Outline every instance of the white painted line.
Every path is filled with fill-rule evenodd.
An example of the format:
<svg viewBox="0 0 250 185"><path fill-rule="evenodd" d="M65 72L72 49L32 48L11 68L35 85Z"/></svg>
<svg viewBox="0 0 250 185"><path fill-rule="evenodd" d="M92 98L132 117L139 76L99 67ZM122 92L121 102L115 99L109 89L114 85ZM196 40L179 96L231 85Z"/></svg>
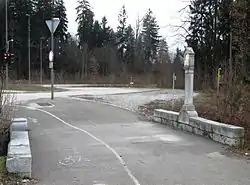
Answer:
<svg viewBox="0 0 250 185"><path fill-rule="evenodd" d="M74 126L58 117L55 115L49 112L38 108L25 106L21 106L32 110L36 110L44 113L51 116L52 117L56 119L67 126L79 131L83 132L102 144L113 153L123 167L125 171L126 171L128 175L131 179L133 181L134 185L140 185L139 181L136 178L132 173L130 169L128 167L125 162L119 154L109 145L102 140L98 138L92 134L85 130L78 127Z"/></svg>

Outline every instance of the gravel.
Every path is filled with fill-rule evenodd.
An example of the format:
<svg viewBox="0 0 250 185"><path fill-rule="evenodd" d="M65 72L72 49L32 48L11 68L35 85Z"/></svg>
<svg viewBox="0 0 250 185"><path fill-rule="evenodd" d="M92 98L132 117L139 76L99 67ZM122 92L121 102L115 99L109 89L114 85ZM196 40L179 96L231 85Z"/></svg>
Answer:
<svg viewBox="0 0 250 185"><path fill-rule="evenodd" d="M92 100L111 104L137 112L139 107L150 102L157 100L164 100L169 101L173 99L179 99L184 97L184 91L182 90L159 90L161 91L149 92L133 93L123 94L103 95L91 95L83 96L85 95L79 96L75 96L75 97L84 99L88 100Z"/></svg>

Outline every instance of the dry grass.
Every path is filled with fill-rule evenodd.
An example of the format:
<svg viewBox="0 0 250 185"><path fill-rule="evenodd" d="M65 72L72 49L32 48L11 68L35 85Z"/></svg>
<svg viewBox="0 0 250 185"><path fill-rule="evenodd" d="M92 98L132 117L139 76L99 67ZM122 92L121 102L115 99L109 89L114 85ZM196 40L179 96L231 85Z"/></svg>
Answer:
<svg viewBox="0 0 250 185"><path fill-rule="evenodd" d="M0 123L0 156L6 156L7 154L8 145L10 138L9 130L10 128L10 121L8 120L1 120Z"/></svg>
<svg viewBox="0 0 250 185"><path fill-rule="evenodd" d="M15 174L11 174L7 172L6 167L6 159L8 148L8 144L10 140L10 130L11 120L14 116L14 108L15 96L11 94L5 94L4 96L2 92L0 92L0 98L1 102L0 111L0 184L7 185L25 185L32 184L36 181L25 180L19 177Z"/></svg>
<svg viewBox="0 0 250 185"><path fill-rule="evenodd" d="M33 180L25 180L19 177L15 174L11 174L7 172L6 167L6 157L0 157L0 184L3 185L24 185L33 184L36 182Z"/></svg>
<svg viewBox="0 0 250 185"><path fill-rule="evenodd" d="M6 172L5 164L6 162L6 158L4 157L0 157L0 181L1 183L4 179Z"/></svg>
<svg viewBox="0 0 250 185"><path fill-rule="evenodd" d="M163 67L159 68L163 71L154 72L139 74L130 74L126 73L118 74L112 74L105 76L98 75L94 76L88 75L90 76L85 76L81 77L81 75L77 73L75 74L56 74L55 77L55 82L58 84L108 84L124 86L125 85L129 86L129 85L131 81L131 78L134 83L136 87L159 87L170 88L172 85L172 78L173 70L169 68L166 66L167 67ZM183 73L182 71L177 71L179 72L175 75L177 76L176 85L175 83L176 88L184 88ZM18 81L12 81L13 84L19 83L22 84L28 84L28 80L20 80ZM40 83L39 79L33 78L32 79L32 83L35 84L40 84ZM44 78L43 82L44 84L48 84L50 83L50 79L48 78Z"/></svg>
<svg viewBox="0 0 250 185"><path fill-rule="evenodd" d="M33 92L46 92L50 91L50 87L44 87L39 85L35 85L21 84L9 84L8 89L9 90L14 91L18 91ZM62 89L56 88L55 89L56 92L62 91Z"/></svg>
<svg viewBox="0 0 250 185"><path fill-rule="evenodd" d="M8 90L19 91L29 91L34 92L45 91L49 91L49 88L40 86L33 85L23 84L9 84L8 89Z"/></svg>

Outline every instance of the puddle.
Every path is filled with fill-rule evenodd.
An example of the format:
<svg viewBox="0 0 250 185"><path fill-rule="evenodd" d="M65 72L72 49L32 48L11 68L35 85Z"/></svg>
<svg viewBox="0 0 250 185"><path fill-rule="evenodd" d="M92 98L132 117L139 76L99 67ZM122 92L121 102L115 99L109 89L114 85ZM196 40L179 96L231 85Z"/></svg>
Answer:
<svg viewBox="0 0 250 185"><path fill-rule="evenodd" d="M126 138L132 141L132 143L141 143L148 142L159 141L171 143L173 142L177 142L181 141L181 138L178 137L174 135L155 135L151 136L146 136L132 137Z"/></svg>
<svg viewBox="0 0 250 185"><path fill-rule="evenodd" d="M225 156L218 152L214 152L206 154L209 158L225 158Z"/></svg>

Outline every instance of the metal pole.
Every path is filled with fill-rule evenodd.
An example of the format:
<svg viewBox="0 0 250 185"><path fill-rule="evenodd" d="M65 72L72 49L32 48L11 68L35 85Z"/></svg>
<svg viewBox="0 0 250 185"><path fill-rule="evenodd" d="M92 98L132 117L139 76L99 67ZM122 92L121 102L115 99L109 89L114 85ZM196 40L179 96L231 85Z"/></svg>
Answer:
<svg viewBox="0 0 250 185"><path fill-rule="evenodd" d="M28 63L29 77L29 84L31 84L31 62L30 59L31 61L30 56L30 15L28 15Z"/></svg>
<svg viewBox="0 0 250 185"><path fill-rule="evenodd" d="M229 42L229 87L233 86L232 85L233 79L233 72L232 57L232 30L230 26L229 40L230 44Z"/></svg>
<svg viewBox="0 0 250 185"><path fill-rule="evenodd" d="M233 86L232 85L233 79L233 71L232 56L232 23L230 22L229 26L230 30L229 35L229 87ZM233 4L232 4L234 1L235 0L231 1L229 16L230 16L230 19L232 19L232 12Z"/></svg>
<svg viewBox="0 0 250 185"><path fill-rule="evenodd" d="M5 18L6 26L5 24L6 28L6 33L5 38L6 36L5 40L6 38L6 54L8 51L8 0L5 0ZM5 66L6 76L6 82L5 87L7 91L8 88L8 64L7 62Z"/></svg>
<svg viewBox="0 0 250 185"><path fill-rule="evenodd" d="M173 78L172 76L173 80L172 84L173 92L175 89L175 73L173 73Z"/></svg>
<svg viewBox="0 0 250 185"><path fill-rule="evenodd" d="M43 66L42 65L43 60L42 51L43 47L42 49L42 37L40 40L40 84L44 83L42 81Z"/></svg>
<svg viewBox="0 0 250 185"><path fill-rule="evenodd" d="M54 72L53 68L54 56L52 60L51 73L51 100L55 99L54 98ZM54 39L53 32L51 32L51 50L54 54ZM52 30L54 30L54 20L52 17Z"/></svg>
<svg viewBox="0 0 250 185"><path fill-rule="evenodd" d="M54 71L53 67L54 57L53 57L52 61L51 72L51 100L55 99L54 98ZM54 56L54 40L53 31L52 32L51 33L51 50L53 53ZM54 30L54 0L52 1L53 5L52 3L53 8L52 13L52 30L53 30Z"/></svg>
<svg viewBox="0 0 250 185"><path fill-rule="evenodd" d="M173 95L172 106L172 110L174 108L175 98L175 92L174 94L175 86L175 73L173 73L173 77L171 78L173 78L172 85Z"/></svg>

